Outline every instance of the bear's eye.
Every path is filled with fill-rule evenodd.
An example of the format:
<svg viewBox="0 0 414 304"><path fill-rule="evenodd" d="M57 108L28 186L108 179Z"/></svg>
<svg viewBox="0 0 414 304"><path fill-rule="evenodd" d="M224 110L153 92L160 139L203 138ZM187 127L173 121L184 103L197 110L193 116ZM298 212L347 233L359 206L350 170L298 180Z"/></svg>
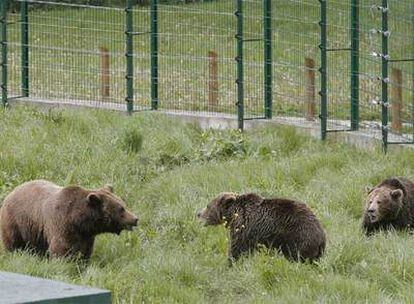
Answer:
<svg viewBox="0 0 414 304"><path fill-rule="evenodd" d="M377 201L378 206L379 204L383 204L382 203L381 201Z"/></svg>
<svg viewBox="0 0 414 304"><path fill-rule="evenodd" d="M120 210L120 212L123 212L121 213L125 212L125 208L123 207L121 207Z"/></svg>

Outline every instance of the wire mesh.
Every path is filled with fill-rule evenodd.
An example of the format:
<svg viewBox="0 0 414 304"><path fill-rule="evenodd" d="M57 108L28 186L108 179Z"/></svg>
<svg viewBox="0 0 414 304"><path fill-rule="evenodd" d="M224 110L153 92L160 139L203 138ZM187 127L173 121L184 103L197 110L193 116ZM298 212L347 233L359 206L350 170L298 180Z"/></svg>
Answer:
<svg viewBox="0 0 414 304"><path fill-rule="evenodd" d="M214 113L220 112L235 114L236 90L235 81L236 77L235 54L235 31L236 19L234 15L234 1L224 0L193 3L186 4L180 1L172 4L158 4L158 40L159 45L158 68L159 102L160 108L181 111L198 111Z"/></svg>
<svg viewBox="0 0 414 304"><path fill-rule="evenodd" d="M27 69L29 77L29 95L33 98L51 99L57 102L69 100L95 104L104 103L116 103L123 104L125 97L125 68L124 9L120 7L107 7L71 4L70 1L60 2L29 0L31 1L14 0L19 4L13 6L22 8L23 3L28 3L28 10L27 21L23 17L20 10L16 10L9 13L9 59L8 63L10 74L9 92L13 96L22 96L22 69ZM28 42L22 40L23 26L27 26L28 36ZM26 64L21 58L26 46L29 56ZM139 69L136 76L140 76L141 71Z"/></svg>
<svg viewBox="0 0 414 304"><path fill-rule="evenodd" d="M361 37L360 41L361 49L360 98L361 128L375 137L380 137L383 129L386 128L388 135L387 142L413 142L413 88L414 62L409 60L414 58L414 3L410 1L387 1L388 7L384 8L382 1L363 0L361 4ZM382 74L382 60L385 56L388 62L388 79L383 79ZM387 125L383 125L381 118L381 108L384 104L387 108ZM384 32L382 28L383 12L385 8L388 20L388 31ZM387 36L388 53L384 55L382 42L383 36ZM387 84L388 100L383 100L382 89L385 82Z"/></svg>
<svg viewBox="0 0 414 304"><path fill-rule="evenodd" d="M257 0L243 0L243 48L244 56L243 60L244 70L244 111L246 119L264 117L264 34L264 29L263 25L264 21L263 6L263 1Z"/></svg>
<svg viewBox="0 0 414 304"><path fill-rule="evenodd" d="M361 28L360 45L361 49L360 54L360 108L361 118L360 127L374 136L380 138L382 131L381 113L382 97L382 87L383 83L382 74L382 33L381 35L382 21L381 5L380 1L365 0L361 2Z"/></svg>
<svg viewBox="0 0 414 304"><path fill-rule="evenodd" d="M350 1L327 1L327 66L328 81L327 85L328 97L328 114L327 127L328 131L350 130L351 114L350 92L351 92L350 82L351 72L351 18L351 5Z"/></svg>
<svg viewBox="0 0 414 304"><path fill-rule="evenodd" d="M390 33L389 40L389 76L389 88L390 92L389 99L389 133L388 142L414 142L414 42L414 2L407 0L403 1L389 0L389 29Z"/></svg>
<svg viewBox="0 0 414 304"><path fill-rule="evenodd" d="M319 100L317 97L317 93L319 86L319 77L318 73L319 61L319 44L320 40L319 25L318 26L320 9L318 1L306 0L281 0L272 3L273 51L273 108L274 116L286 119L295 122L303 122L305 119L311 121L317 121L319 110ZM310 62L312 64L305 65L306 62Z"/></svg>

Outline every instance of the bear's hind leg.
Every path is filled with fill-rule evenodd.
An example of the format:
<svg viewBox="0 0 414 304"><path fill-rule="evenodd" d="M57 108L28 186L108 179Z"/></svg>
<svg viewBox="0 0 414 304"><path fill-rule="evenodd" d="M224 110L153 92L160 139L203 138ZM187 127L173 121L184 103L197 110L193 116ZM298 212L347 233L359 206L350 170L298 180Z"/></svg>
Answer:
<svg viewBox="0 0 414 304"><path fill-rule="evenodd" d="M25 244L22 238L17 226L12 224L11 224L6 227L2 227L1 231L1 235L4 246L6 250L10 251L14 251L19 249L23 249L25 248Z"/></svg>

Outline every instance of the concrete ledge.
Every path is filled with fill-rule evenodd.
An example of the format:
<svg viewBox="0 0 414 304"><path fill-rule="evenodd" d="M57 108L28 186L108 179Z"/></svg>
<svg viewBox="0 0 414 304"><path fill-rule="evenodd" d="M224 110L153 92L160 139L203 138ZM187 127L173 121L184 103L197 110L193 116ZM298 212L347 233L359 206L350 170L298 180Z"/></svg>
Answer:
<svg viewBox="0 0 414 304"><path fill-rule="evenodd" d="M31 303L52 304L111 304L111 295L109 291L68 284L61 282L12 273L0 272L0 304Z"/></svg>

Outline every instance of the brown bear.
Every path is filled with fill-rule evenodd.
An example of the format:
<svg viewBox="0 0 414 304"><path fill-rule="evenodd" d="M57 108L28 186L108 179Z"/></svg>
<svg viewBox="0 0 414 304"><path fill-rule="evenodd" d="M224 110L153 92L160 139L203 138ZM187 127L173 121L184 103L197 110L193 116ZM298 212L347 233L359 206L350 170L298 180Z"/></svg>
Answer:
<svg viewBox="0 0 414 304"><path fill-rule="evenodd" d="M251 252L261 245L281 251L288 260L295 261L316 260L320 258L325 249L326 240L325 233L315 215L304 203L282 198L267 199L253 193L238 195L231 193L222 193L210 202L207 207L197 213L198 219L205 225L218 225L223 224L230 229L230 243L228 253L230 262L238 259L242 254Z"/></svg>
<svg viewBox="0 0 414 304"><path fill-rule="evenodd" d="M398 177L396 178L390 178L383 181L372 189L368 190L363 217L363 222L362 226L368 236L369 235L379 230L386 230L390 228L396 229L398 230L410 228L412 226L414 217L414 182L411 181L403 177Z"/></svg>
<svg viewBox="0 0 414 304"><path fill-rule="evenodd" d="M112 187L108 186L95 190L87 190L79 186L60 187L48 181L42 180L35 180L23 184L14 189L5 199L0 210L0 227L3 244L7 250L28 249L40 254L48 253L57 257L73 256L79 254L83 258L87 259L91 256L96 235L107 232L119 234L124 229L130 230L137 225L138 219L134 214L127 210L123 201L112 193Z"/></svg>

